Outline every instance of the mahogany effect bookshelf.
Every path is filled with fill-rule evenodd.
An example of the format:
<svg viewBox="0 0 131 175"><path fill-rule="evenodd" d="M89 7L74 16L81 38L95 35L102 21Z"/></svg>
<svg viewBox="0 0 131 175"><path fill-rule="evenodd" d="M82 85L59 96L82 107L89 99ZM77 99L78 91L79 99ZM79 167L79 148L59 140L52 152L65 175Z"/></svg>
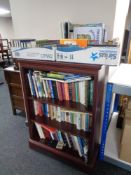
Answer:
<svg viewBox="0 0 131 175"><path fill-rule="evenodd" d="M106 68L105 66L97 65L86 64L70 63L50 61L30 60L18 59L18 63L20 70L22 80L22 84L25 106L28 119L29 131L29 144L30 148L31 148L44 153L48 152L56 157L61 159L65 161L72 166L73 165L77 166L85 171L89 172L94 166L97 158L99 146L100 128L101 117L104 86ZM93 104L92 108L88 108L80 103L67 101L62 102L58 100L52 100L48 98L40 98L32 97L31 94L27 74L28 70L49 71L69 73L87 75L91 76L94 82L93 91ZM84 162L78 154L74 151L70 149L59 150L49 145L47 141L41 142L37 131L34 122L58 129L62 132L65 132L77 136L79 136L85 139L88 139L89 144L88 153L88 162ZM88 112L91 116L92 120L92 125L89 131L78 130L73 124L65 122L59 122L46 117L41 117L35 116L33 108L34 108L33 104L33 100L53 105L54 106L59 106L64 108L68 110L72 110L84 112Z"/></svg>

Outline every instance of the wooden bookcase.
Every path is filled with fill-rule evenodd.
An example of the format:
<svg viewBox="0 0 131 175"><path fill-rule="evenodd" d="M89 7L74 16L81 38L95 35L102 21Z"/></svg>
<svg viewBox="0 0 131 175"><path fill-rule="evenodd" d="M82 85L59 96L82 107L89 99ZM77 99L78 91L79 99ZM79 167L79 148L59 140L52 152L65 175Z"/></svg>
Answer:
<svg viewBox="0 0 131 175"><path fill-rule="evenodd" d="M86 171L88 171L92 169L94 165L97 158L99 146L100 128L101 116L102 108L102 104L104 88L105 74L106 70L107 70L105 66L97 65L82 64L74 63L70 63L50 61L29 60L19 59L18 63L20 70L22 81L22 88L23 88L25 104L29 127L29 146L34 149L45 153L48 152L57 157L67 161L71 165L75 165ZM30 91L27 77L27 73L30 69L42 71L51 71L60 72L89 75L93 77L94 82L93 107L88 110L84 105L78 104L74 102L65 102L63 103L57 100L53 101L49 99L43 98L35 98L30 95ZM68 150L63 151L50 147L48 144L39 142L38 134L35 127L34 121L45 125L54 127L61 131L64 131L73 135L77 135L89 140L88 163L85 163L75 152ZM90 132L86 132L81 130L77 130L72 124L64 122L59 122L45 118L35 116L33 110L33 101L34 99L39 101L57 106L61 106L69 110L70 109L83 112L89 112L92 116L92 126Z"/></svg>
<svg viewBox="0 0 131 175"><path fill-rule="evenodd" d="M19 110L25 111L24 107L24 103L22 91L21 82L20 76L20 72L19 70L15 70L13 66L7 68L6 69L5 67L4 72L5 77L8 87L11 101L12 111L15 116L17 114L16 110L17 112L17 108Z"/></svg>

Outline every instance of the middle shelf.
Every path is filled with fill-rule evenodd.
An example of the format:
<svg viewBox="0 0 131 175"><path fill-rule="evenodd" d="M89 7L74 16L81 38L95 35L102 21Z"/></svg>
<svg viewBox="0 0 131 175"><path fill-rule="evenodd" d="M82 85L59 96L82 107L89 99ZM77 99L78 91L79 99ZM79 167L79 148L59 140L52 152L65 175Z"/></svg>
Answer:
<svg viewBox="0 0 131 175"><path fill-rule="evenodd" d="M30 100L35 100L40 102L41 103L46 103L54 106L61 107L68 110L75 110L77 112L88 112L91 116L92 114L92 106L89 106L88 108L84 105L78 102L74 102L68 101L64 100L66 101L60 101L56 99L48 98L43 98L45 97L41 98L37 98L32 96L28 96L27 99Z"/></svg>

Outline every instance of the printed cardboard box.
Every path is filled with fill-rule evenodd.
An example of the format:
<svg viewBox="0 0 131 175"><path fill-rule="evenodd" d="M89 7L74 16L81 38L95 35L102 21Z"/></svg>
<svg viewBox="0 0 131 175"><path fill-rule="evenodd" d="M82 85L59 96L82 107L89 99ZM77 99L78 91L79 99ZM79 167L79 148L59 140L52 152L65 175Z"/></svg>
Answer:
<svg viewBox="0 0 131 175"><path fill-rule="evenodd" d="M49 60L54 61L55 59L55 48L53 47L36 48L35 47L33 48L23 48L17 47L19 48L13 47L15 48L11 48L13 58L29 59L42 60Z"/></svg>
<svg viewBox="0 0 131 175"><path fill-rule="evenodd" d="M70 46L57 47L56 52L56 61L68 62L83 63L93 64L108 65L118 65L120 61L119 51L119 47L117 46L90 46L85 48L81 48L78 46L72 46L74 45Z"/></svg>

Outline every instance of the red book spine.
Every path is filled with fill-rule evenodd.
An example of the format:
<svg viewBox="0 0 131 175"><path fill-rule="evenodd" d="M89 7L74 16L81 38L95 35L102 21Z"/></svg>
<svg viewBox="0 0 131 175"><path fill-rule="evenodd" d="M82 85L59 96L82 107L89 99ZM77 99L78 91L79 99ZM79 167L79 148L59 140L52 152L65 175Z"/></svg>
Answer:
<svg viewBox="0 0 131 175"><path fill-rule="evenodd" d="M68 83L64 83L65 95L65 99L69 101L69 92Z"/></svg>
<svg viewBox="0 0 131 175"><path fill-rule="evenodd" d="M61 83L61 87L63 100L66 100L65 90L64 85L64 83Z"/></svg>
<svg viewBox="0 0 131 175"><path fill-rule="evenodd" d="M62 94L62 90L60 82L56 82L57 89L58 97L60 101L63 101Z"/></svg>

